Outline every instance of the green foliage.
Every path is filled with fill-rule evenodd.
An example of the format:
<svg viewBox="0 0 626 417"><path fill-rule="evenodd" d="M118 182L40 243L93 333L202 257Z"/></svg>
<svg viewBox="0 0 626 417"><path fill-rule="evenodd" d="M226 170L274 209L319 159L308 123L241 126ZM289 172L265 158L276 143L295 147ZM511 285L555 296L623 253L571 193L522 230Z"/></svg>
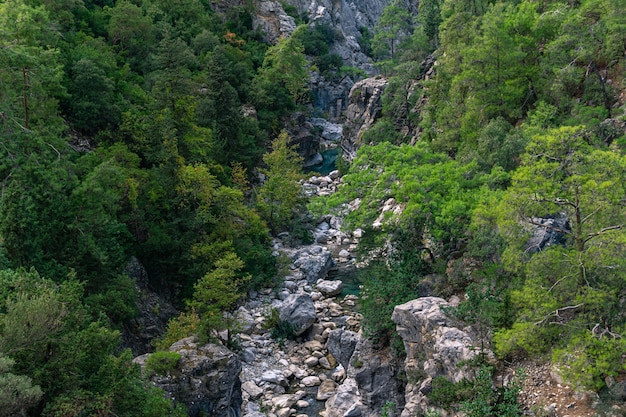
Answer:
<svg viewBox="0 0 626 417"><path fill-rule="evenodd" d="M518 402L518 397L522 387L524 376L522 371L518 371L516 375L508 385L500 387L494 386L492 379L494 370L490 367L482 366L477 372L474 380L463 379L455 384L442 376L435 377L432 382L432 391L429 395L429 399L433 404L445 409L450 410L458 408L462 412L469 417L499 417L504 416L513 417L522 415L522 409Z"/></svg>
<svg viewBox="0 0 626 417"><path fill-rule="evenodd" d="M303 207L304 199L299 181L303 178L302 171L302 159L294 149L288 144L289 138L286 131L282 131L272 143L272 152L265 154L263 159L267 167L261 171L266 176L265 181L257 193L257 202L258 210L273 232L289 230L294 227L297 222L297 216Z"/></svg>
<svg viewBox="0 0 626 417"><path fill-rule="evenodd" d="M581 128L563 127L549 131L544 135L534 137L522 159L523 165L514 173L512 185L503 200L503 211L500 226L510 245L504 255L509 267L525 277L523 287L512 292L511 299L517 311L517 319L512 328L498 333L495 346L500 354L506 354L520 348L530 353L545 352L556 346L555 358L568 366L567 374L573 382L595 389L601 386L604 375L610 375L621 370L622 364L601 359L609 357L612 344L609 339L594 341L593 335L599 331L615 339L623 327L624 319L618 306L623 296L624 288L619 272L623 261L623 211L621 207L621 189L626 173L626 164L622 155L589 145ZM565 239L564 244L549 247L531 256L525 253L524 243L529 236L530 226L537 224L537 219L548 216L553 213L562 213L570 222L566 229L547 226L548 230L562 233ZM592 363L599 359L595 373L585 374L583 363ZM572 363L570 352L565 346L572 346L580 360Z"/></svg>
<svg viewBox="0 0 626 417"><path fill-rule="evenodd" d="M177 317L169 320L166 331L162 338L151 341L157 350L162 351L169 349L170 346L177 341L191 336L197 334L200 323L200 318L194 310L182 313Z"/></svg>
<svg viewBox="0 0 626 417"><path fill-rule="evenodd" d="M237 303L244 295L244 287L250 279L249 275L243 272L244 264L237 255L228 251L222 258L215 262L214 269L204 275L194 286L194 295L190 305L198 314L200 318L199 329L199 337L204 340L214 339L214 332L225 330L229 332L227 340L230 340L230 331L234 329L235 321L231 316L225 317L224 313L232 311Z"/></svg>
<svg viewBox="0 0 626 417"><path fill-rule="evenodd" d="M381 410L381 417L390 417L394 415L394 412L396 405L394 402L390 401L386 401Z"/></svg>
<svg viewBox="0 0 626 417"><path fill-rule="evenodd" d="M109 329L100 322L92 322L87 310L81 302L83 294L82 285L73 277L61 284L56 284L39 276L35 271L0 271L0 280L8 292L0 316L0 356L10 356L15 362L15 373L32 379L32 383L41 387L43 416L77 416L83 413L113 413L119 416L163 416L180 415L163 396L161 391L150 388L141 378L138 366L133 364L130 350L117 354L119 343L119 333Z"/></svg>
<svg viewBox="0 0 626 417"><path fill-rule="evenodd" d="M265 319L264 328L271 330L271 337L276 340L280 343L284 343L285 340L291 340L295 338L295 325L285 320L281 320L279 316L279 311L274 308L270 310L269 315Z"/></svg>
<svg viewBox="0 0 626 417"><path fill-rule="evenodd" d="M411 25L411 17L405 5L398 1L395 1L388 4L383 11L377 23L372 41L372 46L374 54L383 59L388 58L393 60L399 43L405 38L410 35Z"/></svg>
<svg viewBox="0 0 626 417"><path fill-rule="evenodd" d="M161 351L157 351L149 356L146 362L146 368L148 372L153 373L160 376L164 376L177 369L181 356L178 352Z"/></svg>
<svg viewBox="0 0 626 417"><path fill-rule="evenodd" d="M514 417L523 415L521 407L518 403L518 397L521 390L523 377L517 375L515 380L505 387L494 388L492 380L492 369L485 367L479 369L475 380L473 382L472 397L461 404L460 410L469 417Z"/></svg>
<svg viewBox="0 0 626 417"><path fill-rule="evenodd" d="M445 409L450 409L464 401L468 400L473 395L473 383L466 379L464 379L456 383L452 382L443 376L438 376L432 379L432 390L429 394L428 397L432 404Z"/></svg>
<svg viewBox="0 0 626 417"><path fill-rule="evenodd" d="M31 378L21 375L16 375L10 372L16 361L0 354L0 417L10 417L18 415L25 415L32 408L38 404L43 394L39 386L33 386Z"/></svg>
<svg viewBox="0 0 626 417"><path fill-rule="evenodd" d="M359 309L363 316L363 325L366 335L374 340L381 347L390 345L397 336L395 332L396 327L391 318L394 306L398 305L423 295L422 284L422 277L430 271L430 264L422 258L423 253L415 253L415 249L410 248L411 242L407 240L402 241L396 240L398 247L396 256L390 260L389 265L384 262L373 262L366 268L360 271L358 278L363 287L360 293Z"/></svg>

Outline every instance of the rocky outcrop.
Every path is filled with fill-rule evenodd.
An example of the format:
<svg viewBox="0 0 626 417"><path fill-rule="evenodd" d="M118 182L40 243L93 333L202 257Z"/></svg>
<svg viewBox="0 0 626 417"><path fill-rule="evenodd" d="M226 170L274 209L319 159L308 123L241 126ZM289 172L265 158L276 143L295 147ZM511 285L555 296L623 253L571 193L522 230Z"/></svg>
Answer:
<svg viewBox="0 0 626 417"><path fill-rule="evenodd" d="M241 415L242 396L239 375L241 371L241 362L238 356L223 346L212 344L199 345L193 336L179 341L172 345L169 350L181 355L177 369L164 376L152 376L151 380L158 387L163 389L167 397L186 406L190 417L208 416L213 417L237 417ZM144 364L148 354L134 359L137 363Z"/></svg>
<svg viewBox="0 0 626 417"><path fill-rule="evenodd" d="M148 276L146 271L137 258L133 257L127 267L128 274L135 285L137 296L135 300L135 304L138 312L137 316L129 322L125 324L122 332L123 342L123 346L130 348L135 356L144 354L153 350L151 343L154 339L161 337L165 332L169 319L177 315L177 310L166 300L148 287Z"/></svg>
<svg viewBox="0 0 626 417"><path fill-rule="evenodd" d="M349 97L349 103L346 112L343 134L341 145L343 152L343 157L350 162L355 156L357 150L360 145L363 133L370 128L381 115L382 107L382 95L387 84L387 79L380 77L363 79L358 82L352 87Z"/></svg>
<svg viewBox="0 0 626 417"><path fill-rule="evenodd" d="M562 213L551 217L541 218L532 218L532 235L526 245L526 252L531 253L537 253L550 246L555 245L564 245L566 242L566 235L571 231L569 219L565 213Z"/></svg>
<svg viewBox="0 0 626 417"><path fill-rule="evenodd" d="M256 6L256 12L253 16L253 27L258 30L264 33L267 42L274 44L282 37L290 36L296 26L294 18L286 13L282 5L279 1L269 0L259 0L255 2Z"/></svg>
<svg viewBox="0 0 626 417"><path fill-rule="evenodd" d="M370 59L364 55L358 41L361 36L361 28L365 28L372 34L374 27L388 2L388 0L371 0L367 1L347 0L287 0L288 3L296 7L299 13L307 15L313 24L324 24L328 25L338 32L335 43L331 47L331 52L341 56L345 65L359 67L373 74L373 66Z"/></svg>
<svg viewBox="0 0 626 417"><path fill-rule="evenodd" d="M338 123L342 122L349 103L349 94L354 84L353 78L346 76L342 77L339 81L335 80L329 80L317 72L311 74L311 79L309 83L309 87L313 96L312 104L318 114L325 114L329 122Z"/></svg>
<svg viewBox="0 0 626 417"><path fill-rule="evenodd" d="M333 267L334 263L329 250L321 245L312 245L293 250L285 253L293 259L295 267L297 267L305 280L311 284L317 282L317 280L325 278L329 270Z"/></svg>
<svg viewBox="0 0 626 417"><path fill-rule="evenodd" d="M354 417L358 416L367 417L378 417L381 409L388 402L392 402L401 410L404 403L404 384L398 376L402 369L402 365L397 359L375 349L370 339L365 338L362 334L343 330L337 330L330 333L327 345L333 356L338 355L342 366L347 366L346 379L337 389L336 394L328 399L324 413L325 417ZM351 352L350 358L346 359Z"/></svg>
<svg viewBox="0 0 626 417"><path fill-rule="evenodd" d="M335 329L330 332L327 343L327 347L329 351L345 369L349 369L350 361L360 337L358 333L343 329Z"/></svg>
<svg viewBox="0 0 626 417"><path fill-rule="evenodd" d="M479 348L481 344L477 337L471 333L471 328L458 328L459 324L447 316L441 309L451 305L445 300L437 297L424 297L396 306L392 315L398 334L402 337L406 351L405 370L408 381L406 388L406 405L401 416L407 417L426 412L428 408L428 400L426 396L430 390L432 379L438 376L443 376L453 382L458 382L464 378L471 378L470 370L462 364L467 363L478 355L483 354L488 358L493 358L493 353L486 349L481 352Z"/></svg>

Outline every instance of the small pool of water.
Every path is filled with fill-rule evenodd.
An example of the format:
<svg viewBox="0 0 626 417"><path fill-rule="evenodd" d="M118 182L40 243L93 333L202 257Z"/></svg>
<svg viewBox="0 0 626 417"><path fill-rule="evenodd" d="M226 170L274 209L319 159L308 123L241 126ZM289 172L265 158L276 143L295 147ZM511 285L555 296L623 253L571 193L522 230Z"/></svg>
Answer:
<svg viewBox="0 0 626 417"><path fill-rule="evenodd" d="M335 148L324 151L320 153L324 161L320 164L305 168L305 172L317 172L324 176L337 169L336 166L336 161L339 154L339 148Z"/></svg>
<svg viewBox="0 0 626 417"><path fill-rule="evenodd" d="M342 298L349 294L352 295L359 295L361 283L358 278L358 271L353 267L340 267L329 271L328 275L328 279L335 280L341 280L343 283L343 290L340 296Z"/></svg>

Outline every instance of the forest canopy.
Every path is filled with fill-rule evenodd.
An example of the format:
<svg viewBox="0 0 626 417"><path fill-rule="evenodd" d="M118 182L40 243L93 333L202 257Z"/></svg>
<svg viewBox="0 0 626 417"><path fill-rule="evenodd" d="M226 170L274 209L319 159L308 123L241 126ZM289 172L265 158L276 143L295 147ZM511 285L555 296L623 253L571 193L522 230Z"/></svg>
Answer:
<svg viewBox="0 0 626 417"><path fill-rule="evenodd" d="M361 305L365 327L383 346L393 341L390 307L423 294L466 296L465 320L490 327L486 335L500 357L551 357L566 378L581 386L601 390L608 378L626 374L625 263L626 138L625 134L626 0L533 1L529 0L422 0L417 5L390 0L372 33L363 27L358 42L387 81L381 117L363 137L363 145L345 173L339 193L307 205L299 187L302 161L283 130L287 116L307 109L309 73L317 70L332 81L362 72L344 67L342 57L331 52L336 35L331 27L306 23L271 46L252 25L253 4L218 7L205 0L0 0L0 395L0 415L76 416L89 414L127 416L173 416L185 414L144 381L128 350L120 350L120 329L137 314L135 285L126 268L133 257L146 267L150 288L169 297L185 313L170 328L198 332L207 340L231 325L220 315L235 308L249 290L274 286L277 273L270 237L283 232L306 239L305 211L326 215L358 199L360 206L346 216L346 226L366 230L360 245L365 258L384 253L360 273L366 299ZM549 245L532 246L538 230L554 236ZM399 210L380 213L383 203L393 202Z"/></svg>

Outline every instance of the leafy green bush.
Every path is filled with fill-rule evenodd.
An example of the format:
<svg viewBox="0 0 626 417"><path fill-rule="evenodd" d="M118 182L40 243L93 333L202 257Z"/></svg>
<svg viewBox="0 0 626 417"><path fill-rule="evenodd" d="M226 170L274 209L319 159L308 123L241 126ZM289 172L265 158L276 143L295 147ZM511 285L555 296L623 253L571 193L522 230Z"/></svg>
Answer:
<svg viewBox="0 0 626 417"><path fill-rule="evenodd" d="M190 312L182 313L177 317L169 320L167 326L166 332L161 339L154 339L152 344L156 347L157 350L166 350L174 343L179 340L193 335L198 332L198 327L200 323L200 319L197 313L193 309Z"/></svg>
<svg viewBox="0 0 626 417"><path fill-rule="evenodd" d="M181 356L178 352L163 351L159 351L154 353L149 356L146 362L146 369L151 373L161 376L163 376L177 369Z"/></svg>
<svg viewBox="0 0 626 417"><path fill-rule="evenodd" d="M478 371L476 378L472 381L464 379L457 383L452 382L442 376L435 377L432 382L432 390L428 397L433 404L445 409L451 409L460 404L460 410L468 417L513 417L520 416L522 412L518 402L518 398L523 378L521 370L509 385L502 387L495 387L492 380L493 368L483 365Z"/></svg>
<svg viewBox="0 0 626 417"><path fill-rule="evenodd" d="M466 379L464 379L457 383L453 383L443 376L436 376L432 382L432 391L428 395L431 404L438 406L445 409L451 409L453 405L458 404L471 398L473 386L472 382Z"/></svg>
<svg viewBox="0 0 626 417"><path fill-rule="evenodd" d="M274 308L270 312L268 317L267 315L264 325L264 329L271 329L271 337L281 343L288 339L294 339L295 335L295 326L289 322L285 320L280 319L278 310Z"/></svg>
<svg viewBox="0 0 626 417"><path fill-rule="evenodd" d="M523 376L520 371L517 376L509 385L501 387L494 387L492 380L492 375L493 369L484 365L478 372L478 374L473 384L471 398L461 404L460 410L468 417L516 417L522 415L522 411L518 401L518 397L522 387Z"/></svg>

